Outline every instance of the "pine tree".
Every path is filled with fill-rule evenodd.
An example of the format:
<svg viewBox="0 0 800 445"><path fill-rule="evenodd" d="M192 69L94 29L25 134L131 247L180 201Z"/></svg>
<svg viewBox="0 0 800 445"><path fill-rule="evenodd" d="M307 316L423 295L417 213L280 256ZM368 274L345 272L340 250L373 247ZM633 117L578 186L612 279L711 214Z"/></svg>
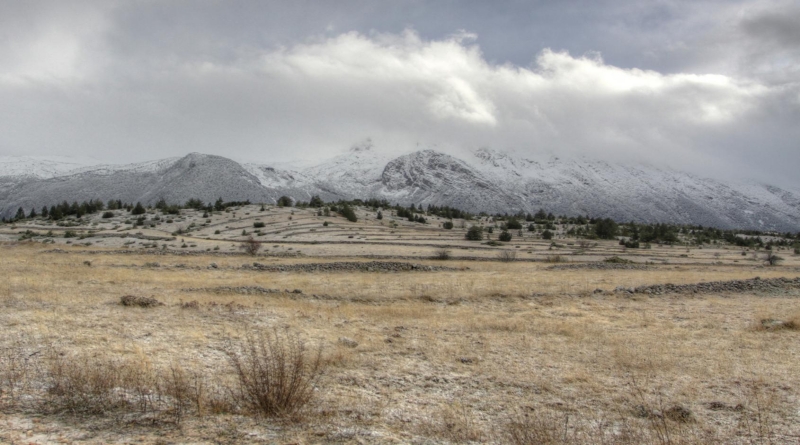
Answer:
<svg viewBox="0 0 800 445"><path fill-rule="evenodd" d="M357 217L354 211L349 205L345 204L344 203L340 212L346 219L352 222L356 222L357 221Z"/></svg>
<svg viewBox="0 0 800 445"><path fill-rule="evenodd" d="M38 216L36 212L35 208L32 208L32 209L28 217L29 218L36 218Z"/></svg>
<svg viewBox="0 0 800 445"><path fill-rule="evenodd" d="M139 201L136 205L131 212L132 215L141 215L146 213L145 209Z"/></svg>
<svg viewBox="0 0 800 445"><path fill-rule="evenodd" d="M314 195L310 200L308 205L311 207L321 207L325 204L324 203L321 198L317 195Z"/></svg>
<svg viewBox="0 0 800 445"><path fill-rule="evenodd" d="M21 206L17 212L14 219L17 220L21 220L25 218L25 213Z"/></svg>

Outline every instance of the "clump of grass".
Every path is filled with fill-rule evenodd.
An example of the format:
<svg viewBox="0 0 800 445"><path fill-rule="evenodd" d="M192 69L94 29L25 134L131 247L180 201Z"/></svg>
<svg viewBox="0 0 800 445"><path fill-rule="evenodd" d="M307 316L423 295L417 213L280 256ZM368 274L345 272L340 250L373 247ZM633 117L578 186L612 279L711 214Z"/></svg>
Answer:
<svg viewBox="0 0 800 445"><path fill-rule="evenodd" d="M275 330L271 332L263 332L248 335L244 344L237 346L229 345L225 350L228 360L234 371L237 385L233 390L236 398L246 405L252 412L266 417L297 418L302 409L312 401L316 386L323 372L322 347L318 348L316 352L309 350L305 343L295 335Z"/></svg>
<svg viewBox="0 0 800 445"><path fill-rule="evenodd" d="M544 261L548 263L563 263L568 262L568 260L565 256L556 254L557 255L549 255L545 257Z"/></svg>
<svg viewBox="0 0 800 445"><path fill-rule="evenodd" d="M791 330L793 331L800 330L800 314L795 314L785 320L781 320L772 318L764 318L753 324L753 330L758 331L770 331Z"/></svg>

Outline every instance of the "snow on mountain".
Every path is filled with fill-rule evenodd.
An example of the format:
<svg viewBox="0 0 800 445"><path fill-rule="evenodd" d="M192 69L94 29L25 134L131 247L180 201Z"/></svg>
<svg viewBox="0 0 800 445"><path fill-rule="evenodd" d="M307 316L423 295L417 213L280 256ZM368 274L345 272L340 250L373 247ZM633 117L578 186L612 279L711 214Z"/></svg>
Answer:
<svg viewBox="0 0 800 445"><path fill-rule="evenodd" d="M432 150L423 150L391 158L376 151L369 140L345 153L310 167L295 169L275 164L238 163L226 158L195 153L182 157L125 165L90 166L75 169L73 165L7 163L4 171L13 173L0 178L0 215L8 217L19 207L28 208L68 201L91 199L121 199L128 202L152 203L162 198L170 202L183 202L191 198L213 201L218 198L273 203L281 194L305 201L316 194L327 200L358 198L386 199L392 203L449 205L472 211L505 212L534 212L540 208L558 214L609 217L622 221L688 223L727 228L754 228L766 230L800 230L800 191L750 181L733 182L704 178L666 167L632 163L622 164L580 157L559 156L552 153L541 153L535 156L518 156L483 148L462 159Z"/></svg>
<svg viewBox="0 0 800 445"><path fill-rule="evenodd" d="M26 177L42 179L51 178L98 162L91 159L81 159L55 156L51 157L28 156L14 157L4 156L0 158L0 177L12 177L21 178Z"/></svg>
<svg viewBox="0 0 800 445"><path fill-rule="evenodd" d="M390 158L374 149L372 141L368 139L362 143L353 147L348 152L301 171L303 175L311 181L316 188L330 194L345 197L363 197L365 192L370 189L381 180L381 175Z"/></svg>

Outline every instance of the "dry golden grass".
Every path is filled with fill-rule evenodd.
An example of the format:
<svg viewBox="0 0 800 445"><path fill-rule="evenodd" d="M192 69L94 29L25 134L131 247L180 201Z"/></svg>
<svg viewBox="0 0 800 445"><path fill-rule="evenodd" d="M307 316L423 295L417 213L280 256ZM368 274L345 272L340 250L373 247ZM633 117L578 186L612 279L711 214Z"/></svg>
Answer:
<svg viewBox="0 0 800 445"><path fill-rule="evenodd" d="M680 295L653 297L592 293L596 287L610 292L614 287L797 275L795 266L765 267L730 265L659 265L647 270L548 270L546 264L525 262L431 261L427 264L470 269L450 272L365 273L270 273L238 269L249 257L160 256L87 254L76 248L64 253L45 253L45 246L4 244L0 261L0 442L19 443L198 442L229 443L293 442L298 443L347 442L625 443L792 443L800 435L798 352L800 331L753 329L762 319L796 321L800 306L797 293L774 295ZM251 332L285 328L323 350L323 374L312 402L300 422L264 421L226 404L225 387L236 380L225 353L228 344L245 341ZM49 357L77 357L99 369L102 362L137 370L164 385L161 416L120 413L103 405L99 415L35 403L48 394L40 376L46 375ZM213 288L221 286L253 286L304 291L300 294L249 295L183 291L188 288ZM186 397L186 405L174 405L189 378L202 376L208 397ZM121 295L153 296L165 305L148 309L118 305ZM691 411L690 422L669 418L679 405ZM270 259L261 262L296 263L321 259ZM339 341L342 336L358 343L354 349ZM206 268L213 260L220 268Z"/></svg>

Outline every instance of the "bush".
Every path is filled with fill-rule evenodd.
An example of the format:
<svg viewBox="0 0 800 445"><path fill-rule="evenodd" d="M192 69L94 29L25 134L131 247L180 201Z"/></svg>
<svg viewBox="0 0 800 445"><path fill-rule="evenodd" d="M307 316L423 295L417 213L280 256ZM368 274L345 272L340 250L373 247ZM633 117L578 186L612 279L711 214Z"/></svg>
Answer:
<svg viewBox="0 0 800 445"><path fill-rule="evenodd" d="M254 239L252 235L250 235L247 240L243 241L241 245L240 244L240 249L243 250L246 254L250 255L255 256L261 248L261 242Z"/></svg>
<svg viewBox="0 0 800 445"><path fill-rule="evenodd" d="M448 221L444 222L442 227L445 229L449 230L453 229L454 225L452 221Z"/></svg>
<svg viewBox="0 0 800 445"><path fill-rule="evenodd" d="M263 222L254 222L253 225L254 228L263 228L265 227L265 223Z"/></svg>
<svg viewBox="0 0 800 445"><path fill-rule="evenodd" d="M323 224L324 228L325 227L329 226L329 222L328 221L324 221Z"/></svg>
<svg viewBox="0 0 800 445"><path fill-rule="evenodd" d="M315 353L308 350L304 342L296 336L274 330L273 332L263 332L249 335L244 344L237 347L230 345L226 348L225 353L235 373L237 386L234 390L237 399L243 402L252 412L268 417L293 417L313 399L315 388L323 371L320 347Z"/></svg>
<svg viewBox="0 0 800 445"><path fill-rule="evenodd" d="M438 248L434 253L434 254L433 258L439 260L449 260L451 257L451 251L445 248Z"/></svg>
<svg viewBox="0 0 800 445"><path fill-rule="evenodd" d="M146 297L130 295L126 295L120 298L120 303L124 306L151 307L159 306L164 305L156 299L151 297Z"/></svg>
<svg viewBox="0 0 800 445"><path fill-rule="evenodd" d="M542 232L542 238L546 240L550 240L553 238L554 234L549 230L546 230Z"/></svg>
<svg viewBox="0 0 800 445"><path fill-rule="evenodd" d="M781 262L785 259L777 255L772 252L768 252L765 258L764 259L765 264L771 266L775 266L779 264Z"/></svg>
<svg viewBox="0 0 800 445"><path fill-rule="evenodd" d="M517 220L513 218L509 220L508 220L505 226L508 230L517 230L522 229L522 224Z"/></svg>
<svg viewBox="0 0 800 445"><path fill-rule="evenodd" d="M505 262L511 262L515 261L516 257L516 251L510 250L502 250L497 255L499 260Z"/></svg>
<svg viewBox="0 0 800 445"><path fill-rule="evenodd" d="M483 239L483 230L481 227L477 226L471 226L468 230L465 236L467 240L479 241Z"/></svg>
<svg viewBox="0 0 800 445"><path fill-rule="evenodd" d="M506 242L510 242L512 239L512 235L507 231L502 231L498 237L499 241Z"/></svg>
<svg viewBox="0 0 800 445"><path fill-rule="evenodd" d="M604 239L614 239L617 234L618 230L618 226L616 222L608 218L597 221L595 225L595 233L599 238Z"/></svg>
<svg viewBox="0 0 800 445"><path fill-rule="evenodd" d="M115 216L114 212L108 211L107 211L102 214L102 218L105 219L113 218Z"/></svg>
<svg viewBox="0 0 800 445"><path fill-rule="evenodd" d="M291 207L293 204L293 200L289 197L285 196L281 196L277 201L277 205L280 207Z"/></svg>

